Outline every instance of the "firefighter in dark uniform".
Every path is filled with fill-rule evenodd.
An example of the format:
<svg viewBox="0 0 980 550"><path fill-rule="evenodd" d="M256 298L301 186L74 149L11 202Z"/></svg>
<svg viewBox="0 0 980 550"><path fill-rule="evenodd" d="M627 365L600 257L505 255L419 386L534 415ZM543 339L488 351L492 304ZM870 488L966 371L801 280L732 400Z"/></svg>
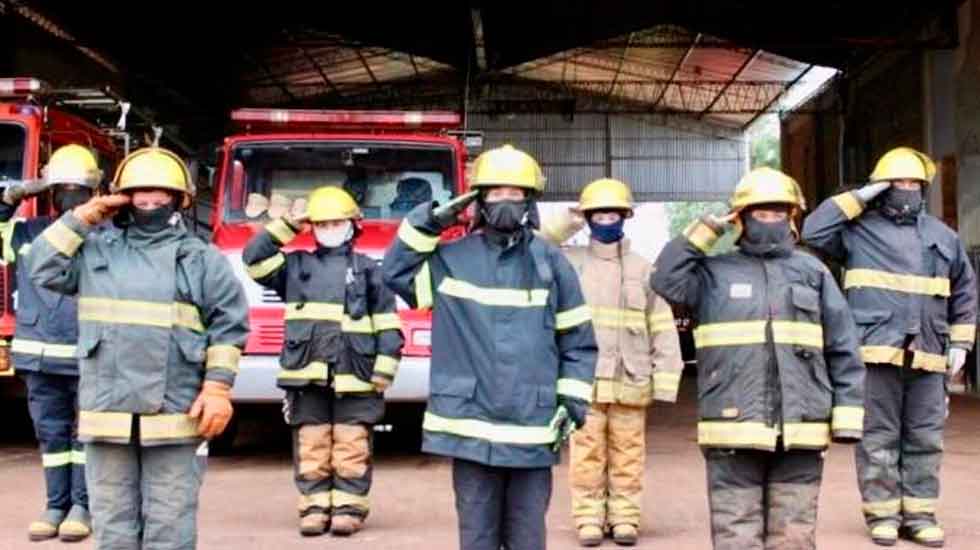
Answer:
<svg viewBox="0 0 980 550"><path fill-rule="evenodd" d="M312 193L307 204L307 214L299 219L279 218L271 223L247 245L242 257L251 278L276 292L286 303L286 333L277 385L286 390L285 415L287 423L293 427L295 480L299 493L300 533L307 536L320 535L328 529L334 535L348 536L360 530L369 510L368 494L371 483L371 452L373 427L384 415L383 393L395 377L403 342L394 295L383 283L377 262L353 250L353 239L359 234L360 209L348 193L337 187L321 187ZM280 249L293 240L306 222L312 223L316 250L284 252Z"/></svg>
<svg viewBox="0 0 980 550"><path fill-rule="evenodd" d="M27 386L29 409L41 450L47 493L47 504L41 518L29 525L29 537L33 542L58 537L67 542L80 541L90 535L91 527L84 473L86 456L76 436L78 384L78 366L75 357L78 332L76 299L35 286L29 279L28 259L32 243L59 215L86 201L92 196L103 177L93 152L79 145L67 145L55 150L45 168L42 181L12 184L5 189L0 207L0 222L4 260L7 265L15 265L17 289L16 331L11 347L14 367ZM46 191L55 216L38 216L28 219L12 219L23 198Z"/></svg>
<svg viewBox="0 0 980 550"><path fill-rule="evenodd" d="M795 180L776 170L761 168L749 172L734 189L730 214L721 219L710 216L694 223L661 252L652 280L654 290L669 301L691 307L701 323L694 332L697 350L699 411L698 440L706 459L714 550L815 549L817 508L824 453L832 439L851 443L862 436L864 373L851 313L831 273L817 258L795 249L794 217L805 205ZM739 231L738 250L713 257L706 254L730 222L734 222Z"/></svg>
<svg viewBox="0 0 980 550"><path fill-rule="evenodd" d="M556 247L533 235L539 223L535 199L544 188L544 178L535 159L509 145L483 152L475 161L471 181L475 190L439 208L431 202L419 205L407 215L384 261L385 282L414 307L433 309L432 359L429 401L423 424L423 451L453 458L453 477L462 550L541 550L545 548L545 515L552 488L551 467L557 462L560 442L584 423L591 398L597 349L589 314L574 269ZM474 200L478 203L472 233L452 243L440 243L440 232L456 223L456 215Z"/></svg>
<svg viewBox="0 0 980 550"><path fill-rule="evenodd" d="M946 380L960 371L975 340L977 307L977 280L958 235L934 217L923 211L923 192L935 175L935 165L925 154L901 146L882 155L871 176L872 183L856 191L839 194L821 204L805 221L803 237L806 242L844 265L843 285L859 331L862 357L867 366L867 409L864 439L855 452L864 515L874 543L893 546L900 534L924 546L942 547L945 534L936 519L943 432L946 414Z"/></svg>

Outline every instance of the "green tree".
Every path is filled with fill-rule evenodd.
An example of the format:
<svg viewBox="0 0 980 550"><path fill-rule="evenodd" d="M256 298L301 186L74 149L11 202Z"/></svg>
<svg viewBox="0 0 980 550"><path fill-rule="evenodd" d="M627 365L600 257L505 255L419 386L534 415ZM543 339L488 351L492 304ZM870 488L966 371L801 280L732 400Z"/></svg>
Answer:
<svg viewBox="0 0 980 550"><path fill-rule="evenodd" d="M670 239L673 239L682 233L684 229L694 221L706 214L723 215L728 212L727 204L720 202L673 202L666 205L666 211L668 219ZM711 251L712 255L731 251L734 247L734 236L730 230L716 244Z"/></svg>

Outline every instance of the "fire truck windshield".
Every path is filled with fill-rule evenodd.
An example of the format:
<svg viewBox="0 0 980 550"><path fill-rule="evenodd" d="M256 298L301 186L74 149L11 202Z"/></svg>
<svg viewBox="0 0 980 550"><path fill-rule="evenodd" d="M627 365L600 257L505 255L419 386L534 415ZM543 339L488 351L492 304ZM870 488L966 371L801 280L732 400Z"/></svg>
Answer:
<svg viewBox="0 0 980 550"><path fill-rule="evenodd" d="M7 180L18 180L23 178L26 137L26 131L21 125L0 123L0 182Z"/></svg>
<svg viewBox="0 0 980 550"><path fill-rule="evenodd" d="M432 200L444 202L454 194L454 156L450 147L377 142L365 143L285 142L281 143L241 144L233 148L231 162L225 177L226 221L263 221L289 213L300 216L305 210L306 198L312 190L320 186L331 185L343 188L357 201L365 219L399 219L418 204Z"/></svg>

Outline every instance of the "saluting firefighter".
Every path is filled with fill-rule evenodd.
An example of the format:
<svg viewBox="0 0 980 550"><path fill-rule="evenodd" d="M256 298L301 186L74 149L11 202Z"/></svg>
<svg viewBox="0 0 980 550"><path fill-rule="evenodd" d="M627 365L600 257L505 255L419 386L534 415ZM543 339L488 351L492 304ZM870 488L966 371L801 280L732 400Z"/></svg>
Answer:
<svg viewBox="0 0 980 550"><path fill-rule="evenodd" d="M814 549L818 498L823 466L823 452L832 440L851 443L861 438L865 375L850 309L830 272L816 257L796 249L795 217L805 206L797 182L777 170L761 168L748 172L737 185L730 202L731 213L721 219L709 215L694 223L661 251L651 286L666 299L693 308L700 323L694 334L697 351L699 411L698 440L706 460L714 550ZM737 250L711 257L707 252L732 222L737 227Z"/></svg>
<svg viewBox="0 0 980 550"><path fill-rule="evenodd" d="M360 232L361 211L351 196L337 186L317 188L308 198L306 215L295 219L287 217L274 220L248 244L242 256L250 276L262 285L275 291L286 302L286 335L277 382L286 391L285 420L293 428L295 481L299 492L299 528L301 535L314 536L329 530L333 535L348 536L360 530L369 511L368 493L371 485L373 426L384 414L383 394L396 376L403 341L393 293L383 285L380 268L373 259L354 251L354 240ZM311 224L316 249L284 252L282 248L291 243L307 224Z"/></svg>

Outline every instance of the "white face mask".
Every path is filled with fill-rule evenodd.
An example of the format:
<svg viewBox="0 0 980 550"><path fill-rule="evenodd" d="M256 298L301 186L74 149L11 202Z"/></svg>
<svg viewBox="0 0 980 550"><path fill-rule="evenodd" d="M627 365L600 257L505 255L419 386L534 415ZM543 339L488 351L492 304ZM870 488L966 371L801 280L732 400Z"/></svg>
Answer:
<svg viewBox="0 0 980 550"><path fill-rule="evenodd" d="M320 227L314 227L314 234L317 241L321 246L328 248L335 248L340 246L347 242L353 235L353 224L347 220L344 224L331 229Z"/></svg>

